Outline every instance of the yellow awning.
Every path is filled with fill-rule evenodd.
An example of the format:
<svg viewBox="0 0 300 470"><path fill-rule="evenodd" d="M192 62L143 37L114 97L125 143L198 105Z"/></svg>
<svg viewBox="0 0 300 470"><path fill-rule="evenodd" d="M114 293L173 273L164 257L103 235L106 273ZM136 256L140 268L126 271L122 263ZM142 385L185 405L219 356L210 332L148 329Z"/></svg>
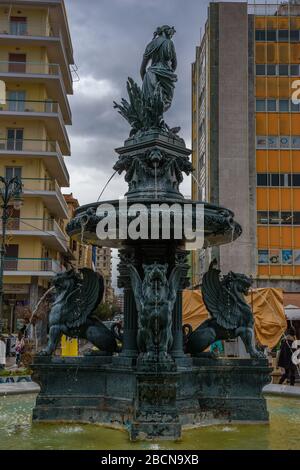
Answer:
<svg viewBox="0 0 300 470"><path fill-rule="evenodd" d="M283 293L282 289L264 288L259 289L253 289L246 299L253 311L255 323L255 334L257 339L260 344L272 348L276 346L280 340L282 335L287 327L287 321L284 313L283 300ZM194 330L206 320L209 316L202 299L202 293L198 290L185 290L183 293L183 324L190 324Z"/></svg>

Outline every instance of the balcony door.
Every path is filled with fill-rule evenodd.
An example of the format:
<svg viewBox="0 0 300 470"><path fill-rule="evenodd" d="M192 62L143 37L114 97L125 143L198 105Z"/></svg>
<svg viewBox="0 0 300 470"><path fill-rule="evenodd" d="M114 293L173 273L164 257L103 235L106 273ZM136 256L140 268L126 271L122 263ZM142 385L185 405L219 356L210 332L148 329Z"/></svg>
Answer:
<svg viewBox="0 0 300 470"><path fill-rule="evenodd" d="M9 72L14 73L26 73L26 54L22 54L10 53L9 56Z"/></svg>
<svg viewBox="0 0 300 470"><path fill-rule="evenodd" d="M19 17L11 16L10 19L10 34L13 35L27 35L27 18L25 17Z"/></svg>
<svg viewBox="0 0 300 470"><path fill-rule="evenodd" d="M24 129L10 128L8 129L7 130L7 150L16 151L22 151L23 149L23 143Z"/></svg>
<svg viewBox="0 0 300 470"><path fill-rule="evenodd" d="M8 110L14 112L24 112L25 108L26 92L24 91L9 91L7 95L8 106Z"/></svg>
<svg viewBox="0 0 300 470"><path fill-rule="evenodd" d="M4 270L9 271L16 271L18 268L19 245L10 244L6 248L5 260L4 265Z"/></svg>

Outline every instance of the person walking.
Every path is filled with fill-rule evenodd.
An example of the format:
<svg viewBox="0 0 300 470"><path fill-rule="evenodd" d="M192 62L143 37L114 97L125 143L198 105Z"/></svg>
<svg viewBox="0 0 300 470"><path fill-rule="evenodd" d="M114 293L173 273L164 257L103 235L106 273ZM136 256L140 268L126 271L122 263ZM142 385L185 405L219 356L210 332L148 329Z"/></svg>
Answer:
<svg viewBox="0 0 300 470"><path fill-rule="evenodd" d="M278 366L284 369L284 372L279 380L279 384L283 384L285 380L288 380L290 385L293 386L295 385L296 365L292 361L292 357L294 350L292 346L295 340L295 331L293 328L289 328L286 333L286 335L283 339L281 344L278 361Z"/></svg>
<svg viewBox="0 0 300 470"><path fill-rule="evenodd" d="M16 348L15 346L16 354L16 363L17 367L20 367L22 353L24 349L25 341L24 343L24 338L22 333L21 330L18 334L18 338L16 342Z"/></svg>
<svg viewBox="0 0 300 470"><path fill-rule="evenodd" d="M6 342L4 337L2 336L0 336L0 370L3 369L5 369L6 363Z"/></svg>

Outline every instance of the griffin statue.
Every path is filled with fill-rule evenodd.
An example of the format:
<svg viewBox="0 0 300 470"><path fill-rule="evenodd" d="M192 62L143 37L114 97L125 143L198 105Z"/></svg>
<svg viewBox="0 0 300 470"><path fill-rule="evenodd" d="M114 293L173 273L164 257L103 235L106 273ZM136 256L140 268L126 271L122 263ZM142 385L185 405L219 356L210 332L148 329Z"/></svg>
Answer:
<svg viewBox="0 0 300 470"><path fill-rule="evenodd" d="M200 354L217 340L233 339L239 337L241 338L245 346L247 352L253 358L257 358L264 357L264 354L255 348L254 339L254 321L252 312L244 297L247 293L253 281L250 278L242 274L230 272L220 280L220 271L214 267L216 262L214 260L210 265L208 272L203 276L202 287L202 294L204 303L212 318L205 320L193 333L190 325L184 325L184 332L188 328L188 332L185 339L186 345L186 352L196 355Z"/></svg>
<svg viewBox="0 0 300 470"><path fill-rule="evenodd" d="M42 355L51 355L56 349L63 334L69 337L86 339L96 346L99 350L111 353L118 350L116 339L120 339L115 332L108 329L94 314L95 310L102 300L104 292L104 284L102 276L87 268L84 268L78 273L73 270L59 274L53 279L54 293L54 299L49 316L49 342L47 348L40 353Z"/></svg>
<svg viewBox="0 0 300 470"><path fill-rule="evenodd" d="M137 339L138 347L142 355L143 360L150 361L173 362L172 358L168 353L173 343L172 328L172 314L177 295L177 291L181 280L181 266L176 266L167 279L168 264L160 264L156 263L149 265L143 265L144 277L143 282L138 272L132 264L128 263L131 281L138 313L138 334Z"/></svg>

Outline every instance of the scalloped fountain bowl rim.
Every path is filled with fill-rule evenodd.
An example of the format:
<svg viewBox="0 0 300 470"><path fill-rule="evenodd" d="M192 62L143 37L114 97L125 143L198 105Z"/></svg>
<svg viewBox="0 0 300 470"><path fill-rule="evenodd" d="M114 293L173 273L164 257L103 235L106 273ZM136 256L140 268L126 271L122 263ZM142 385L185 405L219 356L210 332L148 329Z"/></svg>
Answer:
<svg viewBox="0 0 300 470"><path fill-rule="evenodd" d="M183 208L187 205L192 205L193 223L193 229L196 229L196 224L197 206L204 206L204 243L203 248L231 243L241 235L242 229L238 222L234 221L234 213L230 210L224 207L215 205L205 202L181 198L177 199L162 197L157 199L141 198L127 198L127 208L123 207L126 210L136 204L143 204L146 208L150 217L150 211L153 210L153 205L159 205L168 204L170 208L175 205L179 209L183 215ZM102 205L111 205L116 212L117 218L117 226L118 228L119 208L120 200L106 200L80 206L75 212L75 216L67 226L67 231L68 235L75 239L89 244L114 248L120 248L130 245L135 245L139 243L160 243L169 241L160 237L154 240L150 237L148 240L142 239L136 240L132 240L128 238L111 238L104 240L100 240L96 233L96 228L97 224L103 217L96 216L97 209ZM174 228L173 219L171 216L171 234L170 241L179 243L177 245L184 245L186 241L184 237L180 240L172 237L172 229ZM133 217L128 216L128 220L131 221ZM169 208L165 210L169 213Z"/></svg>

